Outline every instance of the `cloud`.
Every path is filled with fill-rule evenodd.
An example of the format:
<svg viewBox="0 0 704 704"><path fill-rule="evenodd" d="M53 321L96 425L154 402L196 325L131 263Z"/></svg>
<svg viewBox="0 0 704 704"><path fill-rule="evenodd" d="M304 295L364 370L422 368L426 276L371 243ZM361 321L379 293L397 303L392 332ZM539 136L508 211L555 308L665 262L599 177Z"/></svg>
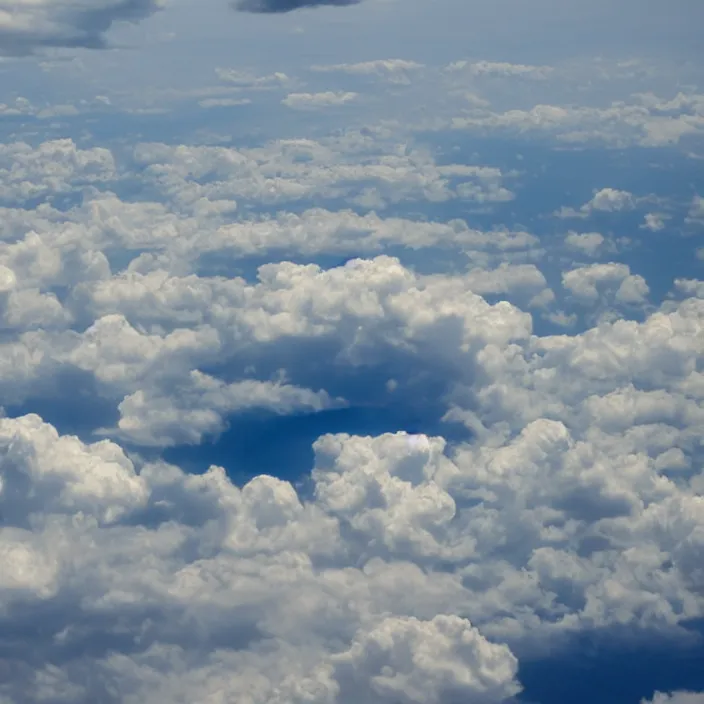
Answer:
<svg viewBox="0 0 704 704"><path fill-rule="evenodd" d="M199 477L160 463L142 466L140 473L116 444L106 441L90 445L60 435L34 415L16 419L0 419L3 489L0 498L4 522L0 543L4 567L0 580L3 604L20 610L43 605L44 636L31 644L51 660L34 664L22 645L13 649L10 671L0 684L0 693L12 701L41 699L49 694L57 701L172 701L177 691L190 697L249 697L252 702L354 702L362 691L369 702L414 702L420 690L425 701L442 704L461 694L479 702L498 703L518 691L516 658L505 645L489 643L466 618L442 613L440 607L460 586L447 577L429 577L411 564L371 561L362 570L347 564L337 521L314 504L302 503L291 485L271 477L257 477L240 489L231 484L223 470L214 467ZM119 634L142 628L142 637L125 639ZM399 579L418 590L410 600ZM8 630L3 630L3 646L9 642Z"/></svg>
<svg viewBox="0 0 704 704"><path fill-rule="evenodd" d="M409 85L411 81L411 75L423 69L423 65L413 61L398 59L386 59L348 64L316 65L310 68L313 72L330 73L338 72L356 76L374 76L392 83L404 85Z"/></svg>
<svg viewBox="0 0 704 704"><path fill-rule="evenodd" d="M564 207L554 214L562 218L586 218L595 213L612 213L633 211L636 207L639 199L630 192L611 188L605 188L595 191L593 198L578 209Z"/></svg>
<svg viewBox="0 0 704 704"><path fill-rule="evenodd" d="M599 233L594 232L581 234L574 232L570 232L565 238L565 244L570 248L581 252L591 257L597 256L598 252L602 249L606 239Z"/></svg>
<svg viewBox="0 0 704 704"><path fill-rule="evenodd" d="M624 264L608 263L610 264L593 264L586 267L582 267L563 273L562 280L563 286L580 302L593 306L606 291L611 288L614 302L623 304L636 305L645 303L650 289L642 276L631 274L628 266Z"/></svg>
<svg viewBox="0 0 704 704"><path fill-rule="evenodd" d="M340 7L358 4L362 0L233 0L232 4L234 8L240 11L255 13L284 13L300 9L328 6Z"/></svg>
<svg viewBox="0 0 704 704"><path fill-rule="evenodd" d="M53 700L160 702L179 697L336 704L363 700L383 704L417 701L448 704L459 697L496 704L518 692L517 658L553 640L608 627L672 629L704 612L701 596L702 507L694 468L704 421L700 407L703 300L692 296L640 322L617 320L572 336L533 336L529 317L504 301L491 307L472 290L508 291L511 283L544 286L536 268L525 267L451 277L415 275L387 256L330 269L282 263L264 266L257 283L193 276L110 274L85 287L96 322L82 334L53 338L40 352L94 371L106 384L133 391L120 410L142 437L183 441L215 427L224 413L253 403L283 411L328 407L327 396L285 383L227 381L184 371L213 352L260 358L268 343L285 343L290 374L299 370L292 334L313 338L331 335L343 344L313 357L318 381L330 380L325 365L383 365L400 348L428 366L444 359L454 387L445 402L454 408L453 418L472 429L472 441L452 446L442 437L401 432L365 437L337 433L317 439L309 487L300 493L287 481L261 475L237 487L220 467L193 476L172 465L130 457L113 441L89 443L61 433L35 415L0 419L1 598L10 607L1 639L14 647L0 693L11 701ZM11 636L40 608L43 628L23 650ZM183 387L154 385L168 369Z"/></svg>
<svg viewBox="0 0 704 704"><path fill-rule="evenodd" d="M236 98L212 98L208 99L199 100L199 106L205 109L228 107L237 107L251 104L251 100L246 98L234 99Z"/></svg>
<svg viewBox="0 0 704 704"><path fill-rule="evenodd" d="M35 415L0 419L3 529L0 534L4 568L0 581L4 602L14 608L8 622L20 628L22 615L41 608L43 628L32 640L31 651L15 646L0 692L11 701L40 700L49 693L74 702L109 700L156 702L182 696L335 704L364 700L381 704L418 701L448 704L459 697L496 704L517 693L517 653L533 650L535 643L609 625L667 627L700 614L702 501L689 486L687 468L670 452L675 445L685 457L695 451L704 423L692 374L701 351L702 306L691 298L668 313L657 313L644 323L613 323L566 339L560 336L489 345L476 358L482 369L474 400L474 441L451 449L443 438L397 433L368 437L326 435L317 440L308 500L285 481L259 475L238 488L219 467L192 476L171 465L130 458L112 441L87 444L58 432ZM442 294L430 309L413 312L420 322L435 307L458 297ZM645 391L628 384L647 379L658 391ZM662 476L663 468L678 468L684 479ZM364 281L373 280L373 271L365 267Z"/></svg>
<svg viewBox="0 0 704 704"><path fill-rule="evenodd" d="M69 47L102 48L106 45L105 34L114 23L122 21L134 22L143 19L164 7L165 0L39 0L31 3L20 0L4 0L0 4L0 14L3 18L0 28L0 55L25 55L50 47Z"/></svg>
<svg viewBox="0 0 704 704"><path fill-rule="evenodd" d="M699 693L682 691L668 694L657 692L651 701L642 700L642 704L702 704L704 701L704 693Z"/></svg>
<svg viewBox="0 0 704 704"><path fill-rule="evenodd" d="M368 210L385 208L387 204L416 199L439 202L455 199L484 202L506 202L514 197L504 184L504 174L498 168L452 163L439 165L427 150L408 148L393 141L387 144L368 135L350 134L344 138L320 140L304 139L277 140L257 148L191 147L154 143L138 144L134 151L135 164L143 170L141 177L147 187L156 189L180 209L190 209L197 203L204 207L208 201L229 202L232 209L236 200L257 202L262 205L306 200L319 207L321 199L335 200L344 197ZM292 94L283 100L290 109L315 111L347 106L357 99L357 94L345 92L312 94Z"/></svg>
<svg viewBox="0 0 704 704"><path fill-rule="evenodd" d="M464 60L451 63L444 70L451 74L466 74L476 77L526 78L536 80L543 80L549 77L554 70L551 66L538 66L486 61L472 62Z"/></svg>
<svg viewBox="0 0 704 704"><path fill-rule="evenodd" d="M432 621L423 623L414 618L386 619L370 633L366 633L353 643L349 651L330 657L340 686L339 701L358 701L360 697L371 704L391 701L410 704L421 699L425 702L441 702L461 695L479 703L502 701L521 690L514 680L518 663L507 648L489 643L465 620L457 617L437 616Z"/></svg>
<svg viewBox="0 0 704 704"><path fill-rule="evenodd" d="M328 91L319 93L292 93L287 95L281 102L287 107L298 110L315 110L344 105L356 100L359 96L356 92Z"/></svg>
<svg viewBox="0 0 704 704"><path fill-rule="evenodd" d="M23 142L4 144L0 147L0 202L23 202L65 193L85 185L107 181L115 177L115 162L110 151L103 148L80 149L70 138L45 142L35 149Z"/></svg>
<svg viewBox="0 0 704 704"><path fill-rule="evenodd" d="M635 200L634 195L626 191L608 188L604 188L595 193L594 198L585 206L590 210L594 210L604 212L615 212L632 210L635 206Z"/></svg>
<svg viewBox="0 0 704 704"><path fill-rule="evenodd" d="M310 413L327 409L345 407L343 399L331 399L326 392L316 392L277 382L241 381L230 384L193 370L182 383L170 384L165 388L141 389L126 397L119 405L120 419L115 430L103 429L99 433L112 435L142 446L166 447L172 445L199 444L206 435L211 437L221 432L226 425L225 417L249 410L263 410L278 414Z"/></svg>
<svg viewBox="0 0 704 704"><path fill-rule="evenodd" d="M518 135L551 135L561 143L570 144L594 143L623 147L635 145L646 147L662 147L676 145L687 139L704 133L704 118L696 101L682 102L678 111L672 114L665 114L638 101L633 102L617 101L606 107L569 104L563 105L545 101L535 104L531 107L516 107L499 112L477 105L472 111L465 111L449 119L436 119L429 125L433 130L448 129L483 133L500 132ZM521 75L508 71L507 76ZM541 81L549 74L541 74ZM490 72L481 75L494 75ZM420 129L428 128L424 124Z"/></svg>
<svg viewBox="0 0 704 704"><path fill-rule="evenodd" d="M235 86L242 89L256 89L260 90L275 89L284 86L292 80L285 73L279 72L261 75L245 70L221 68L216 68L216 74L221 81Z"/></svg>
<svg viewBox="0 0 704 704"><path fill-rule="evenodd" d="M596 232L541 235L499 227L487 232L453 216L475 217L472 204L508 204L510 221L522 220L512 174L448 151L430 152L387 126L338 131L333 137L281 139L243 146L164 143L80 147L70 140L9 143L0 154L0 396L6 405L0 425L0 702L159 704L178 700L293 704L451 704L458 701L505 704L521 690L519 663L599 637L691 644L690 624L704 615L704 512L701 438L704 434L704 296L701 280L676 278L675 293L660 306L633 264L608 261L609 242ZM198 474L163 460L162 448L204 443L228 426L242 440L239 414L278 415L257 443L286 447L285 415L314 415L318 427L304 477L292 453L260 475L230 457ZM389 417L391 431L327 432L325 420L333 410L363 412L371 408ZM628 192L602 188L585 206L590 214L630 212L639 199ZM278 89L288 82L277 74L233 72L220 76L234 90ZM578 331L544 332L538 316L569 324L570 313L555 309L557 295L581 312ZM353 75L384 75L397 69L374 62L347 72ZM656 702L698 701L700 694L656 694ZM516 76L520 71L494 65L482 71Z"/></svg>
<svg viewBox="0 0 704 704"><path fill-rule="evenodd" d="M644 218L644 222L640 227L642 229L646 229L652 232L661 232L666 226L666 222L669 218L669 216L661 213L647 213Z"/></svg>
<svg viewBox="0 0 704 704"><path fill-rule="evenodd" d="M692 200L690 208L686 220L687 223L695 225L699 225L704 224L704 197L695 195Z"/></svg>

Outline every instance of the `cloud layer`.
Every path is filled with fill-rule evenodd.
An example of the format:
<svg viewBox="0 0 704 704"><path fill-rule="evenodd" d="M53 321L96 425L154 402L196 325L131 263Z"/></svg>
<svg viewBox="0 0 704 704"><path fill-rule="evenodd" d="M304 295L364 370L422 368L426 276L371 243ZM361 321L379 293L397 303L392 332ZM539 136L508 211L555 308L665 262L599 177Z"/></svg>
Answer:
<svg viewBox="0 0 704 704"><path fill-rule="evenodd" d="M431 51L404 59L359 54L376 35L364 13L340 13L365 22L364 47L345 22L322 41L314 22L303 31L239 15L202 40L212 9L175 5L168 28L139 60L153 58L143 75L120 76L129 90L107 89L91 67L42 60L41 69L61 86L85 81L86 99L8 96L0 107L0 473L0 704L194 704L505 704L540 700L531 689L529 666L560 653L588 673L604 642L620 652L643 646L684 655L700 651L704 596L704 283L694 265L704 212L695 159L704 129L704 103L693 80L669 80L661 98L652 64L598 60L559 66L531 56L486 61L451 55L452 32L436 67L424 13L444 14L428 4L392 26L406 42L409 21ZM144 18L162 4L134 1L0 2L7 52L26 55L48 46L102 46L111 22ZM634 687L630 704L701 703L700 680L669 677ZM342 2L248 2L239 9L267 14ZM478 28L513 4L469 3ZM144 85L167 64L172 87L139 97ZM101 70L116 72L129 52L100 54ZM236 47L258 66L234 57L230 34L253 29ZM305 43L305 66L280 59ZM538 25L558 0L532 8ZM456 22L458 41L465 45L467 23ZM4 62L24 71L32 59ZM449 1L442 9L456 11L469 4ZM607 2L583 10L596 18Z"/></svg>

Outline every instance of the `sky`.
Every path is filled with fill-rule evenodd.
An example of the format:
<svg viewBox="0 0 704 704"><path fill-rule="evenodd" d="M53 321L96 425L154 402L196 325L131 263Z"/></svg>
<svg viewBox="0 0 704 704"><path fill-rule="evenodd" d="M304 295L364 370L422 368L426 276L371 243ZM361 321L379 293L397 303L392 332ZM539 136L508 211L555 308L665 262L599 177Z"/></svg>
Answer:
<svg viewBox="0 0 704 704"><path fill-rule="evenodd" d="M0 0L0 704L704 704L704 44L701 0L182 0Z"/></svg>

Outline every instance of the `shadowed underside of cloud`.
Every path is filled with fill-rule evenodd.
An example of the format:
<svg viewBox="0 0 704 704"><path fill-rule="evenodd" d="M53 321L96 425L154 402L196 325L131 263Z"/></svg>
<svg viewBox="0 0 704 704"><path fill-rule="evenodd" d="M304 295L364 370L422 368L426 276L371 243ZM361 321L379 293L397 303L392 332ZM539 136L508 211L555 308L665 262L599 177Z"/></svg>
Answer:
<svg viewBox="0 0 704 704"><path fill-rule="evenodd" d="M30 4L16 0L1 0L0 5L0 15L4 18L0 27L0 55L29 55L44 47L68 47L103 48L106 44L104 35L115 22L123 21L134 22L144 19L164 6L164 0L38 0Z"/></svg>
<svg viewBox="0 0 704 704"><path fill-rule="evenodd" d="M255 13L284 13L300 9L322 6L346 6L359 4L362 0L234 0L232 5L236 10L241 11Z"/></svg>

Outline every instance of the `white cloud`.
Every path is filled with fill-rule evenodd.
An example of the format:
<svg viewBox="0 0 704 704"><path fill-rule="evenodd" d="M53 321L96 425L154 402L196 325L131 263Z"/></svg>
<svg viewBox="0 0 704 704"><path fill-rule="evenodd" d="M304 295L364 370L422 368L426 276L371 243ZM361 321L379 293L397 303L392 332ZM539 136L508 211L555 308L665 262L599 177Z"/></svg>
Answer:
<svg viewBox="0 0 704 704"><path fill-rule="evenodd" d="M500 262L539 256L539 239L524 231L497 230L486 232L470 228L465 221L425 222L396 217L382 217L373 212L361 215L349 210L308 209L299 214L283 212L233 221L227 208L234 209L233 202L201 199L192 203L176 196L176 204L150 202L125 202L109 192L86 195L82 204L67 210L58 210L46 204L33 211L7 208L0 209L0 236L13 243L0 250L0 262L17 273L25 286L48 288L80 282L75 292L80 303L81 284L111 277L108 257L116 250L134 258L129 269L146 273L160 267L177 274L189 272L198 261L217 254L224 262L251 255L284 252L288 256L376 254L388 247L403 246L415 251L437 247L448 250L459 249L470 252L476 263L488 268ZM397 199L407 190L409 199L415 187L414 181L386 182L387 193ZM477 173L477 187L484 181L488 196L496 182L495 175ZM231 188L246 188L244 183Z"/></svg>
<svg viewBox="0 0 704 704"><path fill-rule="evenodd" d="M425 67L414 61L398 59L383 59L349 64L316 65L311 67L312 71L324 73L345 73L350 75L367 76L375 76L391 83L406 85L410 84L412 75Z"/></svg>
<svg viewBox="0 0 704 704"><path fill-rule="evenodd" d="M520 135L541 134L553 135L561 142L569 144L600 143L622 147L637 145L645 147L659 147L676 145L686 138L701 135L704 130L704 117L689 106L683 104L683 111L676 115L664 115L642 104L617 101L606 107L594 107L585 105L540 103L528 108L514 108L499 112L478 108L446 120L438 120L435 128L485 132L502 131Z"/></svg>
<svg viewBox="0 0 704 704"><path fill-rule="evenodd" d="M595 193L591 201L582 208L587 207L590 211L616 212L632 210L635 206L636 200L632 194L626 191L609 188L604 188Z"/></svg>
<svg viewBox="0 0 704 704"><path fill-rule="evenodd" d="M237 107L251 104L251 100L246 98L211 98L200 100L199 103L200 107L207 109L211 108L230 107Z"/></svg>
<svg viewBox="0 0 704 704"><path fill-rule="evenodd" d="M301 110L315 110L342 106L357 100L359 96L356 92L331 91L315 93L290 93L282 100L282 104L292 109Z"/></svg>
<svg viewBox="0 0 704 704"><path fill-rule="evenodd" d="M704 223L704 197L699 196L695 196L692 201L686 220L687 223L699 225Z"/></svg>
<svg viewBox="0 0 704 704"><path fill-rule="evenodd" d="M657 692L652 700L642 700L642 704L702 704L704 701L704 693L699 693L683 691L668 694Z"/></svg>
<svg viewBox="0 0 704 704"><path fill-rule="evenodd" d="M0 145L0 201L19 202L70 192L84 185L108 181L116 176L116 167L111 151L101 148L79 149L71 139L44 142L35 149L28 144L19 142Z"/></svg>
<svg viewBox="0 0 704 704"><path fill-rule="evenodd" d="M0 442L3 448L2 473L3 519L7 526L28 527L31 522L38 528L44 520L53 515L76 515L84 512L105 524L113 523L126 513L145 504L148 497L148 489L145 483L135 472L132 464L118 447L106 441L87 446L74 437L59 435L52 426L43 423L37 415L30 415L17 419L0 419ZM52 580L59 575L53 573Z"/></svg>
<svg viewBox="0 0 704 704"><path fill-rule="evenodd" d="M571 270L563 274L562 279L563 286L579 301L586 304L593 305L609 291L613 296L614 302L640 306L646 302L649 288L642 276L631 274L628 266L624 264L609 263L607 264L596 264Z"/></svg>
<svg viewBox="0 0 704 704"><path fill-rule="evenodd" d="M291 80L289 76L281 72L260 75L255 72L240 69L216 68L216 74L221 81L243 89L273 89L285 87Z"/></svg>
<svg viewBox="0 0 704 704"><path fill-rule="evenodd" d="M349 210L333 212L316 207L301 214L288 213L262 219L224 225L211 235L193 240L193 247L197 252L218 251L232 251L245 254L277 249L310 254L328 252L335 253L376 252L387 246L401 245L413 249L437 247L459 247L473 250L499 252L502 258L509 257L511 252L523 252L537 247L538 239L525 232L511 232L507 231L483 232L470 228L465 221L455 220L448 223L415 221L401 218L383 218L374 213L360 215Z"/></svg>
<svg viewBox="0 0 704 704"><path fill-rule="evenodd" d="M432 621L423 623L415 619L386 619L369 633L361 634L348 651L330 658L340 689L338 700L352 703L362 697L369 703L393 701L408 704L421 700L430 704L462 696L482 704L503 701L520 690L514 679L518 663L506 647L489 643L466 620L455 617L437 616Z"/></svg>
<svg viewBox="0 0 704 704"><path fill-rule="evenodd" d="M514 77L538 80L543 80L550 76L554 69L549 66L538 66L500 62L483 61L473 62L464 60L451 63L445 68L446 72L453 74L466 74L477 77Z"/></svg>
<svg viewBox="0 0 704 704"><path fill-rule="evenodd" d="M605 238L599 233L594 232L588 233L582 233L570 232L565 238L565 244L571 249L579 251L587 255L592 257L596 256L604 244Z"/></svg>
<svg viewBox="0 0 704 704"><path fill-rule="evenodd" d="M259 282L250 286L240 279L173 277L157 271L148 274L128 273L81 287L84 314L96 321L81 335L72 336L69 349L61 352L59 360L94 374L102 382L124 393L138 390L146 378L180 374L199 365L229 360L253 345L266 345L289 337L314 340L334 339L344 357L361 361L378 346L422 348L439 335L447 337L445 354L454 355L463 347L526 336L530 328L530 318L505 302L494 308L472 293L473 277L418 277L403 267L396 259L384 256L369 261L354 260L339 268L324 271L315 266L298 266L288 263L266 265L259 269ZM536 292L544 285L544 280L531 269L529 286Z"/></svg>
<svg viewBox="0 0 704 704"><path fill-rule="evenodd" d="M674 283L677 290L684 295L699 298L704 298L704 281L692 279L676 279Z"/></svg>
<svg viewBox="0 0 704 704"><path fill-rule="evenodd" d="M564 207L554 215L564 218L586 218L596 212L606 212L610 213L631 211L636 207L638 200L633 194L629 192L611 188L605 188L595 191L593 198L589 201L581 206L578 210Z"/></svg>
<svg viewBox="0 0 704 704"><path fill-rule="evenodd" d="M206 435L213 437L224 429L226 416L249 410L263 410L282 415L314 412L346 405L342 399L331 399L326 392L315 392L279 382L240 381L230 384L193 370L183 382L172 382L165 388L139 390L126 397L118 406L120 417L117 428L100 431L140 445L161 447L182 444L199 444Z"/></svg>
<svg viewBox="0 0 704 704"><path fill-rule="evenodd" d="M660 232L666 227L666 221L670 218L666 214L658 213L647 213L644 218L644 222L641 226L642 229L646 229L652 232Z"/></svg>
<svg viewBox="0 0 704 704"><path fill-rule="evenodd" d="M438 165L427 151L392 142L390 146L367 136L351 134L347 138L315 141L307 139L281 140L257 148L243 149L220 147L175 147L156 143L139 145L134 152L139 165L146 168L143 178L182 208L211 201L233 202L237 199L249 199L265 204L311 199L348 197L353 202L372 197L371 209L384 207L385 203L420 198L436 203L458 197L481 202L505 202L513 197L503 184L501 171L495 168L457 164Z"/></svg>
<svg viewBox="0 0 704 704"><path fill-rule="evenodd" d="M0 116L8 116L29 115L33 114L34 109L31 103L28 99L22 97L18 97L9 103L0 103Z"/></svg>

